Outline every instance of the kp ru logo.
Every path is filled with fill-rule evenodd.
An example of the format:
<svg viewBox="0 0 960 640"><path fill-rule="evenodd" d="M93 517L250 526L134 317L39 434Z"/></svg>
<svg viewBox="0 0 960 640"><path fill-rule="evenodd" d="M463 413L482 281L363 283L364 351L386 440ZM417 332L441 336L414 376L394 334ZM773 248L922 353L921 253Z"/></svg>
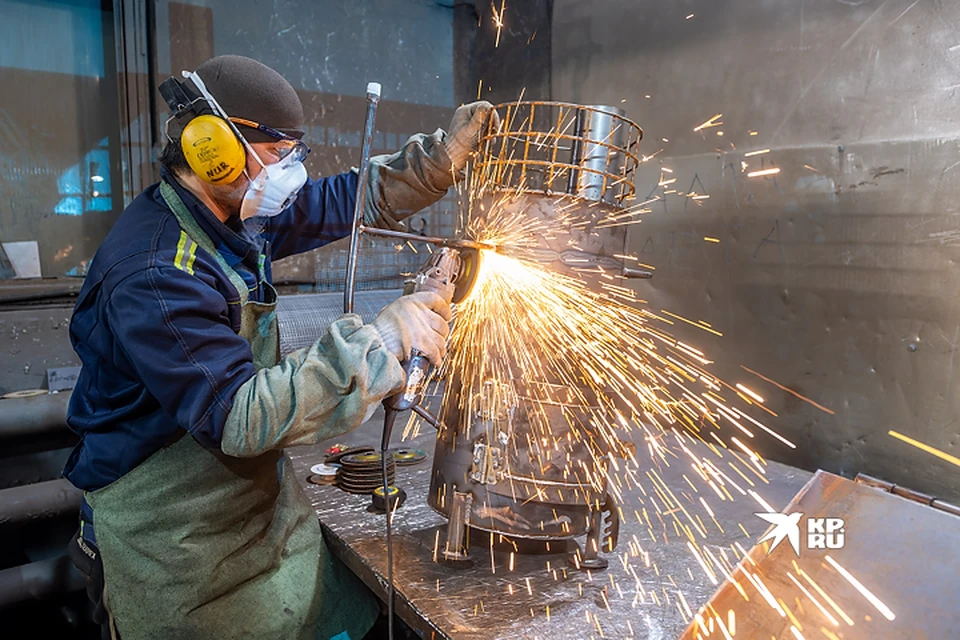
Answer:
<svg viewBox="0 0 960 640"><path fill-rule="evenodd" d="M843 518L819 517L808 517L806 521L806 549L842 549L845 542L845 524ZM754 514L769 523L775 525L757 543L761 543L767 540L773 540L768 555L778 546L783 539L787 538L796 555L800 556L800 520L804 514L797 512L786 514L774 512Z"/></svg>
<svg viewBox="0 0 960 640"><path fill-rule="evenodd" d="M844 545L845 539L844 520L840 518L807 518L807 549L841 549Z"/></svg>

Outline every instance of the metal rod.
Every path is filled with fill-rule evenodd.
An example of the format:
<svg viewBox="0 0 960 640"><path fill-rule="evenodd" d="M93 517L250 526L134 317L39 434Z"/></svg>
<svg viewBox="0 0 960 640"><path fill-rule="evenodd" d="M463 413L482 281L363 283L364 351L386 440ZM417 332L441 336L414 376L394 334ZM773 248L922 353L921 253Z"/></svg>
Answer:
<svg viewBox="0 0 960 640"><path fill-rule="evenodd" d="M936 499L931 503L931 506L940 510L950 513L954 515L960 516L960 506L949 503Z"/></svg>
<svg viewBox="0 0 960 640"><path fill-rule="evenodd" d="M858 473L855 479L857 483L876 488L913 501L928 505L934 508L956 515L960 516L960 506L945 502L939 499L908 489L887 481L871 476L862 473Z"/></svg>
<svg viewBox="0 0 960 640"><path fill-rule="evenodd" d="M348 259L344 295L344 313L353 313L353 302L356 282L356 273L361 222L366 202L366 194L369 175L370 157L377 109L380 98L381 87L379 83L370 82L367 86L367 108L361 154L361 163L359 169L358 183Z"/></svg>
<svg viewBox="0 0 960 640"><path fill-rule="evenodd" d="M394 510L391 500L387 460L392 432L399 411L385 403L385 414L384 425L381 442L381 471L382 486L386 508L385 518L386 528L387 576L388 640L394 640L394 610L395 588L393 574L392 521ZM399 506L399 494L396 502Z"/></svg>
<svg viewBox="0 0 960 640"><path fill-rule="evenodd" d="M360 225L360 233L384 237L399 239L412 242L423 242L451 248L468 248L480 250L495 250L495 246L487 243L476 242L469 240L461 240L417 235L412 233L364 226Z"/></svg>
<svg viewBox="0 0 960 640"><path fill-rule="evenodd" d="M621 274L623 278L632 279L651 279L653 276L653 272L647 270L643 270L624 267Z"/></svg>
<svg viewBox="0 0 960 640"><path fill-rule="evenodd" d="M568 181L567 192L575 195L579 195L579 190L578 186L581 166L583 149L581 140L586 124L586 112L581 109L577 109L575 117L575 121L573 137L571 145L571 155L570 164L572 168L568 176Z"/></svg>

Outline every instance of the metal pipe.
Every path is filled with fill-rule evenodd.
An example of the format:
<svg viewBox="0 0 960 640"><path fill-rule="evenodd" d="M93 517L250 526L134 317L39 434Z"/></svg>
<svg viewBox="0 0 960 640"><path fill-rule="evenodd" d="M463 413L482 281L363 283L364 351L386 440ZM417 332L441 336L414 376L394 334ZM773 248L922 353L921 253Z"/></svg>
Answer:
<svg viewBox="0 0 960 640"><path fill-rule="evenodd" d="M54 480L0 490L0 525L54 517L73 512L74 514L79 511L82 495L82 491L73 486L68 480L62 478Z"/></svg>
<svg viewBox="0 0 960 640"><path fill-rule="evenodd" d="M444 247L457 248L467 248L481 250L496 250L494 245L462 239L452 239L419 235L413 233L363 226L361 224L360 232L366 234L399 239L412 242L421 242L428 243Z"/></svg>
<svg viewBox="0 0 960 640"><path fill-rule="evenodd" d="M913 501L918 502L949 513L960 516L960 506L955 505L930 496L859 472L855 479L857 483L876 488Z"/></svg>
<svg viewBox="0 0 960 640"><path fill-rule="evenodd" d="M348 258L344 296L344 313L353 313L353 307L361 221L366 202L369 171L370 157L377 109L380 98L381 87L379 83L370 82L367 86L367 111L365 121L358 181L358 185Z"/></svg>
<svg viewBox="0 0 960 640"><path fill-rule="evenodd" d="M581 166L588 170L580 172L577 194L589 200L614 202L613 198L607 198L607 189L612 185L607 181L609 176L618 176L621 171L623 155L619 150L625 145L626 131L622 119L625 115L624 111L616 107L604 106L595 106L589 113L586 129L582 135L584 139L581 162Z"/></svg>
<svg viewBox="0 0 960 640"><path fill-rule="evenodd" d="M85 579L75 567L69 557L67 555L10 568L0 571L0 609L28 600L42 600L61 593L77 591L85 588Z"/></svg>
<svg viewBox="0 0 960 640"><path fill-rule="evenodd" d="M654 276L652 271L636 269L624 267L621 274L623 278L632 279L650 279Z"/></svg>
<svg viewBox="0 0 960 640"><path fill-rule="evenodd" d="M878 488L888 492L892 491L895 485L889 482L863 473L858 473L855 478L855 482L876 488Z"/></svg>
<svg viewBox="0 0 960 640"><path fill-rule="evenodd" d="M59 431L66 429L66 414L71 392L60 393L21 398L10 398L0 400L0 438L12 437L41 434Z"/></svg>
<svg viewBox="0 0 960 640"><path fill-rule="evenodd" d="M931 504L931 506L938 509L952 514L960 517L960 506L945 502L935 498Z"/></svg>
<svg viewBox="0 0 960 640"><path fill-rule="evenodd" d="M4 295L0 296L0 305L27 302L43 301L69 297L76 297L78 294L78 289L55 289L50 291L20 294Z"/></svg>

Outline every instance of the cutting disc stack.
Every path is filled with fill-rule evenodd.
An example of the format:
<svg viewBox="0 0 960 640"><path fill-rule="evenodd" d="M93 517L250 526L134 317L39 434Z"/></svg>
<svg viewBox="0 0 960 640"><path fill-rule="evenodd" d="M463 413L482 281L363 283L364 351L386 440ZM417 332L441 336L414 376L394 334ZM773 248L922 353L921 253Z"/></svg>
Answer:
<svg viewBox="0 0 960 640"><path fill-rule="evenodd" d="M380 453L361 453L344 456L340 460L341 468L337 478L337 483L344 491L357 494L370 494L378 487L382 487L382 466ZM387 467L388 481L391 485L395 481L396 471L396 463L392 452L387 453Z"/></svg>

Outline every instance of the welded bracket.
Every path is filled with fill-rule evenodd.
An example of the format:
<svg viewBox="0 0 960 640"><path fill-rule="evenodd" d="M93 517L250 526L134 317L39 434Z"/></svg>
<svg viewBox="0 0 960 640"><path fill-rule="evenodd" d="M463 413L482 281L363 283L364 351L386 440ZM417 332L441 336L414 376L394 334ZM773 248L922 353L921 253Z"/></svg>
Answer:
<svg viewBox="0 0 960 640"><path fill-rule="evenodd" d="M484 443L474 443L473 460L470 473L470 479L481 484L496 484L504 475L503 454L500 448Z"/></svg>
<svg viewBox="0 0 960 640"><path fill-rule="evenodd" d="M447 534L443 550L439 554L439 559L445 563L455 565L463 565L473 563L468 554L467 543L467 533L469 528L472 509L473 497L471 493L454 490L452 503L447 528Z"/></svg>

